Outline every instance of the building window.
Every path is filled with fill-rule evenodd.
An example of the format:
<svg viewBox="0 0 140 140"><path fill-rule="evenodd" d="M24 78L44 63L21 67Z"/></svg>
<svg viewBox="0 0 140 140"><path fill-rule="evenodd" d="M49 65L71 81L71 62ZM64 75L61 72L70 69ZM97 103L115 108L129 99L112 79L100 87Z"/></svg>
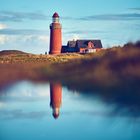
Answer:
<svg viewBox="0 0 140 140"><path fill-rule="evenodd" d="M91 48L89 49L94 48L94 44L90 41L89 43L88 41L88 48Z"/></svg>

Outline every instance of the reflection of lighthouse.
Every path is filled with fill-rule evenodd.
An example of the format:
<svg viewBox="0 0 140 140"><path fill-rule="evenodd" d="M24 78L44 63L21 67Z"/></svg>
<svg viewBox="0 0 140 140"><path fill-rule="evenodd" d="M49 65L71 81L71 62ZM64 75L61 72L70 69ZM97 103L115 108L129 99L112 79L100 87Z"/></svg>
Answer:
<svg viewBox="0 0 140 140"><path fill-rule="evenodd" d="M56 13L54 13L53 18L52 16L53 20L50 26L50 49L49 53L52 54L60 54L61 53L62 43L62 39L61 28L61 24L59 22L59 15Z"/></svg>
<svg viewBox="0 0 140 140"><path fill-rule="evenodd" d="M59 112L62 100L62 88L61 84L57 83L51 83L50 86L50 106L52 107L53 111L53 115L55 119L59 117Z"/></svg>

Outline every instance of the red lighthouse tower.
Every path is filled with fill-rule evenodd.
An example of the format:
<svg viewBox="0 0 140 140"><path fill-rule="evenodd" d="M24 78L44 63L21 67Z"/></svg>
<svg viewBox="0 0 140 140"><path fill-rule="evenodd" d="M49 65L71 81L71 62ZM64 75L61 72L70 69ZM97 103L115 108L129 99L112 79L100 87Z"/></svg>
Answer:
<svg viewBox="0 0 140 140"><path fill-rule="evenodd" d="M50 26L50 49L49 54L60 54L61 53L62 43L62 39L61 28L62 28L60 23L59 22L59 17L58 13L54 13L52 17L52 22Z"/></svg>

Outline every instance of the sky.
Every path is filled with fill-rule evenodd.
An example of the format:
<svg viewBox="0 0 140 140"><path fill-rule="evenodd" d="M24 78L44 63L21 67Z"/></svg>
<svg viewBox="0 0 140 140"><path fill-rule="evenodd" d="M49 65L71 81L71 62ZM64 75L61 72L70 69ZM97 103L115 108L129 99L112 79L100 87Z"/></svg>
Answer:
<svg viewBox="0 0 140 140"><path fill-rule="evenodd" d="M19 50L32 53L39 54L43 54L49 51L49 47L50 31L49 26L52 21L52 16L54 12L58 13L60 17L60 22L62 25L62 41L63 45L66 45L68 40L79 39L100 39L102 42L104 48L110 47L116 45L122 45L128 42L135 42L140 39L140 0L66 0L18 0L0 0L0 50Z"/></svg>

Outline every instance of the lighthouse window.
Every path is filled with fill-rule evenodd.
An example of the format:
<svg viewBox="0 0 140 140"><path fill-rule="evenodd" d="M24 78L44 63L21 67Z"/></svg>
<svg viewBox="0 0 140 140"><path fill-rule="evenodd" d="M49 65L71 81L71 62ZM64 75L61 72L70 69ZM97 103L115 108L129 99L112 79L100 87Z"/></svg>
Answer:
<svg viewBox="0 0 140 140"><path fill-rule="evenodd" d="M53 22L55 23L59 22L59 18L53 18Z"/></svg>

